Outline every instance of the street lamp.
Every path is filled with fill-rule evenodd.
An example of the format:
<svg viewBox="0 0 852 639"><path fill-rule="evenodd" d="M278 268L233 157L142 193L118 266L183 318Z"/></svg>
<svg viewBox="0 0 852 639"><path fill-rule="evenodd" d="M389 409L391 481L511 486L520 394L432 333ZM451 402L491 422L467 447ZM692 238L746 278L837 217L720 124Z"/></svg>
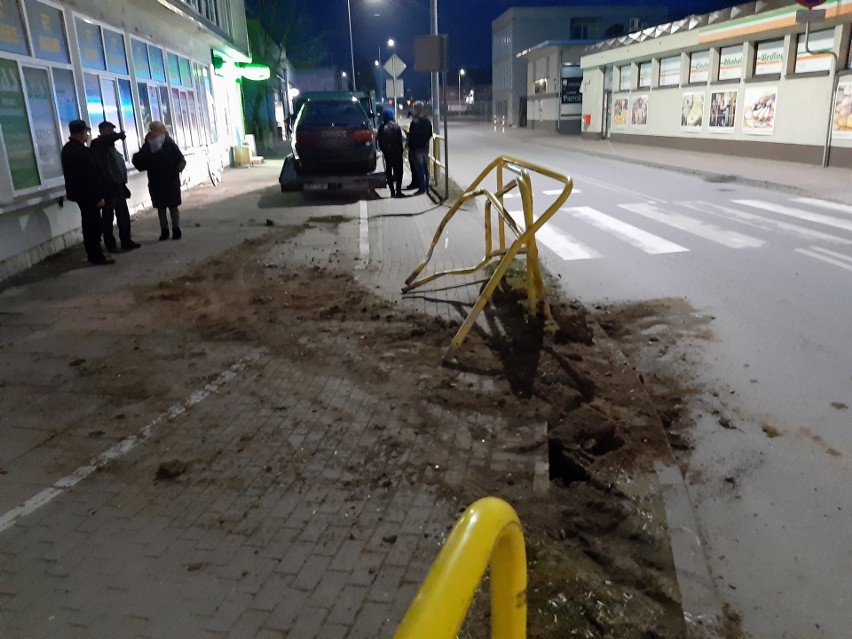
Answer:
<svg viewBox="0 0 852 639"><path fill-rule="evenodd" d="M348 89L348 82L346 81L347 75L348 74L344 71L341 72L341 76L344 86L344 90ZM354 82L354 77L353 80Z"/></svg>
<svg viewBox="0 0 852 639"><path fill-rule="evenodd" d="M356 90L355 77L354 54L354 48L352 30L351 4L351 0L347 0L348 19L349 27L350 51L351 64L352 72L352 91L355 92Z"/></svg>
<svg viewBox="0 0 852 639"><path fill-rule="evenodd" d="M461 78L465 75L465 69L461 68L458 75L458 91L459 109L459 113L461 116L462 106L461 82Z"/></svg>

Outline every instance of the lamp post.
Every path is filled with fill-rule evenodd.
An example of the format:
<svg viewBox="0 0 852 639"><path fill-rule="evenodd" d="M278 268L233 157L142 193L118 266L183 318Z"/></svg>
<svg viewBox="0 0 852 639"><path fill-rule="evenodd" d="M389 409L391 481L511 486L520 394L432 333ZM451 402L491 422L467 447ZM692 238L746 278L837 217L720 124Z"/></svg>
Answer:
<svg viewBox="0 0 852 639"><path fill-rule="evenodd" d="M354 54L354 48L352 30L351 4L351 0L347 0L348 19L349 27L350 51L351 64L352 76L352 92L356 91L355 77Z"/></svg>
<svg viewBox="0 0 852 639"><path fill-rule="evenodd" d="M344 85L344 90L348 89L348 82L346 81L347 75L347 74L344 70L341 74L342 81Z"/></svg>
<svg viewBox="0 0 852 639"><path fill-rule="evenodd" d="M461 78L465 75L465 69L461 68L458 75L458 91L459 109L459 113L461 116L462 106L461 82Z"/></svg>

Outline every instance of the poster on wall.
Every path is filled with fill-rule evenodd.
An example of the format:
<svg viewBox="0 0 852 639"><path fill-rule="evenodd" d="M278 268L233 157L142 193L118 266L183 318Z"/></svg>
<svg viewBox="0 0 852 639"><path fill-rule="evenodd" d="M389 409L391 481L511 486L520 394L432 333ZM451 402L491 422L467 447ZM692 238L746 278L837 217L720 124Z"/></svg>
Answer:
<svg viewBox="0 0 852 639"><path fill-rule="evenodd" d="M705 98L705 92L684 92L682 96L681 122L680 124L682 131L699 132L703 129L703 121Z"/></svg>
<svg viewBox="0 0 852 639"><path fill-rule="evenodd" d="M614 99L613 104L613 110L612 123L614 127L625 128L628 123L628 98L624 97Z"/></svg>
<svg viewBox="0 0 852 639"><path fill-rule="evenodd" d="M648 94L643 95L637 95L632 99L631 112L631 125L638 127L643 127L647 125L648 111Z"/></svg>
<svg viewBox="0 0 852 639"><path fill-rule="evenodd" d="M833 127L832 136L839 138L852 138L852 82L839 82L834 104Z"/></svg>
<svg viewBox="0 0 852 639"><path fill-rule="evenodd" d="M738 90L731 90L733 91L711 92L710 108L708 124L708 129L713 132L732 132L734 128Z"/></svg>
<svg viewBox="0 0 852 639"><path fill-rule="evenodd" d="M769 135L773 134L777 100L777 87L753 87L745 90L743 111L742 132L748 134Z"/></svg>

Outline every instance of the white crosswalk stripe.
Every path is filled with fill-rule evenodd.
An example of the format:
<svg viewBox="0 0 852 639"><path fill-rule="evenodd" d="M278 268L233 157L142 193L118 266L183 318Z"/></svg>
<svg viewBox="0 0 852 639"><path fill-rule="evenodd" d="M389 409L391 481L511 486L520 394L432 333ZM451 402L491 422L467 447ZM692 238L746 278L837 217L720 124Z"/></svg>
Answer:
<svg viewBox="0 0 852 639"><path fill-rule="evenodd" d="M682 252L688 252L687 248L659 237L632 225L600 212L591 207L580 206L582 207L568 207L560 209L602 230L606 231L649 254L658 254Z"/></svg>
<svg viewBox="0 0 852 639"><path fill-rule="evenodd" d="M592 226L611 238L650 255L685 253L696 250L695 246L675 242L622 219L629 214L732 249L761 248L771 241L740 232L736 228L748 227L760 231L763 238L771 238L773 233L807 241L809 245L790 249L800 254L852 272L852 257L837 251L852 245L852 239L834 229L852 230L852 219L808 210L804 207L817 207L852 216L852 206L808 198L791 198L788 202L797 202L800 207L754 199L738 199L722 203L704 201L640 202L614 204L608 211L589 206L567 206L560 209L561 213L542 227L537 234L538 243L567 261L602 259L611 248L596 247L590 237L600 239L599 235L589 236L583 229ZM825 225L833 229L812 228L787 218ZM511 211L510 215L523 228L523 211ZM694 216L684 211L696 212Z"/></svg>
<svg viewBox="0 0 852 639"><path fill-rule="evenodd" d="M852 231L852 220L847 220L818 213L814 213L806 210L758 200L748 200L745 199L732 201L735 203L791 217L849 231Z"/></svg>
<svg viewBox="0 0 852 639"><path fill-rule="evenodd" d="M810 247L806 249L794 249L799 253L811 257L852 272L852 257L820 247Z"/></svg>
<svg viewBox="0 0 852 639"><path fill-rule="evenodd" d="M677 203L687 208L729 219L761 229L771 231L779 230L814 241L821 241L839 244L852 244L852 240L848 240L834 235L774 218L760 215L723 205L702 201L687 201Z"/></svg>
<svg viewBox="0 0 852 639"><path fill-rule="evenodd" d="M846 213L852 216L852 206L842 204L813 198L807 198L804 197L800 198L794 198L792 201L837 211Z"/></svg>
<svg viewBox="0 0 852 639"><path fill-rule="evenodd" d="M537 243L545 246L566 261L584 260L601 258L602 254L580 242L570 235L562 231L548 222L537 231L536 236ZM524 229L523 211L510 211L509 213L520 228Z"/></svg>
<svg viewBox="0 0 852 639"><path fill-rule="evenodd" d="M733 231L727 231L716 226L682 214L668 212L662 209L656 204L621 204L620 207L633 213L686 232L734 249L749 248L758 248L765 244L764 240L756 238Z"/></svg>

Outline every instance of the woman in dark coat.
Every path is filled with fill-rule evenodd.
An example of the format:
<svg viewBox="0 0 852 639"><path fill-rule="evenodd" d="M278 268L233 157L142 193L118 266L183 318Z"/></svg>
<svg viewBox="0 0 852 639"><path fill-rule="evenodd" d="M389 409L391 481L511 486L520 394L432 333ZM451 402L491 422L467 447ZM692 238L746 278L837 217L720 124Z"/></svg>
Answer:
<svg viewBox="0 0 852 639"><path fill-rule="evenodd" d="M148 172L148 186L153 206L157 209L161 230L160 240L166 240L170 237L166 209L168 209L171 219L173 240L179 240L181 236L179 206L181 202L181 192L180 173L187 166L183 154L168 134L163 123L154 120L149 126L144 145L132 158L133 165L139 170Z"/></svg>

